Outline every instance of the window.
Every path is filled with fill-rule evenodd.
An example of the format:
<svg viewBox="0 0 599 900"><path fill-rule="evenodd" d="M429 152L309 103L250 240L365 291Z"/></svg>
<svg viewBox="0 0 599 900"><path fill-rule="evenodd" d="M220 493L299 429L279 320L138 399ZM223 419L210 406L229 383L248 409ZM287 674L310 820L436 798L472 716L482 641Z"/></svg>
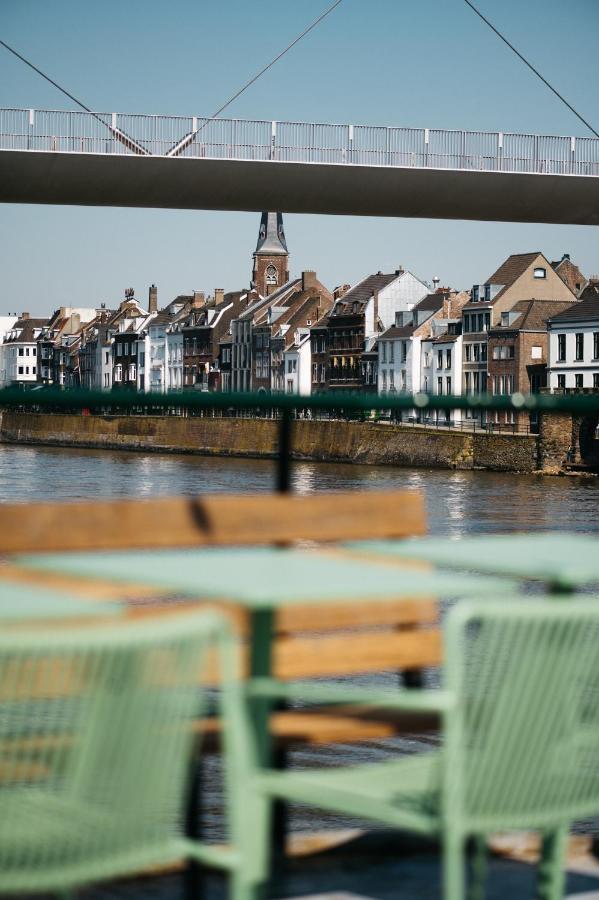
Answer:
<svg viewBox="0 0 599 900"><path fill-rule="evenodd" d="M312 382L316 382L318 378L318 364L313 362L312 367Z"/></svg>
<svg viewBox="0 0 599 900"><path fill-rule="evenodd" d="M452 363L452 354L451 349L447 349L446 352L446 368L451 369Z"/></svg>
<svg viewBox="0 0 599 900"><path fill-rule="evenodd" d="M487 344L483 342L480 346L480 360L482 361L486 361L487 359Z"/></svg>
<svg viewBox="0 0 599 900"><path fill-rule="evenodd" d="M130 366L129 364L128 377L129 381L135 381L136 379L136 366L135 364L131 364Z"/></svg>
<svg viewBox="0 0 599 900"><path fill-rule="evenodd" d="M387 375L386 370L382 370L382 391L385 392L387 388Z"/></svg>
<svg viewBox="0 0 599 900"><path fill-rule="evenodd" d="M287 382L287 393L289 394L293 393L293 379L288 379Z"/></svg>
<svg viewBox="0 0 599 900"><path fill-rule="evenodd" d="M465 376L465 390L466 394L471 394L472 392L472 380L471 373L466 371Z"/></svg>
<svg viewBox="0 0 599 900"><path fill-rule="evenodd" d="M534 278L537 279L545 279L546 277L546 269L543 267L535 267L533 274Z"/></svg>
<svg viewBox="0 0 599 900"><path fill-rule="evenodd" d="M25 355L28 356L30 355L30 349L28 346L25 351Z"/></svg>
<svg viewBox="0 0 599 900"><path fill-rule="evenodd" d="M401 345L401 362L404 363L407 361L407 342L402 340Z"/></svg>
<svg viewBox="0 0 599 900"><path fill-rule="evenodd" d="M562 390L566 388L566 378L565 374L562 373L557 375L557 388Z"/></svg>
<svg viewBox="0 0 599 900"><path fill-rule="evenodd" d="M32 356L36 356L36 347L33 347L31 353L32 351Z"/></svg>
<svg viewBox="0 0 599 900"><path fill-rule="evenodd" d="M19 356L23 356L24 355L24 351L22 347L19 347L18 350L18 354Z"/></svg>
<svg viewBox="0 0 599 900"><path fill-rule="evenodd" d="M584 356L584 333L576 333L575 338L575 359L578 361L583 360Z"/></svg>
<svg viewBox="0 0 599 900"><path fill-rule="evenodd" d="M277 270L274 265L270 264L266 269L265 277L265 281L267 285L276 285L278 281L278 275Z"/></svg>
<svg viewBox="0 0 599 900"><path fill-rule="evenodd" d="M452 380L450 376L446 376L446 392L448 395L451 394L452 390Z"/></svg>
<svg viewBox="0 0 599 900"><path fill-rule="evenodd" d="M593 356L594 360L599 359L599 332L593 332Z"/></svg>
<svg viewBox="0 0 599 900"><path fill-rule="evenodd" d="M443 381L442 377L438 377L437 382L437 394L442 395L443 393Z"/></svg>
<svg viewBox="0 0 599 900"><path fill-rule="evenodd" d="M473 355L474 361L480 361L480 345L478 344L474 344L473 347Z"/></svg>
<svg viewBox="0 0 599 900"><path fill-rule="evenodd" d="M121 356L122 354L123 348L121 344L117 342L116 347L116 354L117 356Z"/></svg>
<svg viewBox="0 0 599 900"><path fill-rule="evenodd" d="M394 342L392 341L390 342L389 343L389 362L392 363L394 362Z"/></svg>
<svg viewBox="0 0 599 900"><path fill-rule="evenodd" d="M390 390L395 390L394 383L394 370L390 370L389 373L389 386Z"/></svg>
<svg viewBox="0 0 599 900"><path fill-rule="evenodd" d="M437 354L437 366L439 369L443 369L443 351L439 350Z"/></svg>
<svg viewBox="0 0 599 900"><path fill-rule="evenodd" d="M486 318L485 314L481 313L477 315L477 323L478 331L481 332L485 329L485 324Z"/></svg>
<svg viewBox="0 0 599 900"><path fill-rule="evenodd" d="M532 346L531 351L531 358L534 359L542 359L542 347L540 346Z"/></svg>
<svg viewBox="0 0 599 900"><path fill-rule="evenodd" d="M24 373L23 366L19 366L18 369L18 373L19 375L23 375Z"/></svg>
<svg viewBox="0 0 599 900"><path fill-rule="evenodd" d="M466 362L470 362L472 357L472 345L470 344L465 344L465 360Z"/></svg>
<svg viewBox="0 0 599 900"><path fill-rule="evenodd" d="M583 374L581 373L576 373L575 376L575 388L580 389L584 388L583 387Z"/></svg>
<svg viewBox="0 0 599 900"><path fill-rule="evenodd" d="M593 376L593 386L594 390L599 390L599 373L594 373Z"/></svg>
<svg viewBox="0 0 599 900"><path fill-rule="evenodd" d="M557 357L558 361L565 361L566 357L566 335L562 333L558 335L558 350Z"/></svg>
<svg viewBox="0 0 599 900"><path fill-rule="evenodd" d="M122 366L123 365L119 364L115 366L114 375L114 381L119 383L122 379Z"/></svg>
<svg viewBox="0 0 599 900"><path fill-rule="evenodd" d="M387 342L382 340L381 345L381 351L382 349L381 357L381 361L386 363L387 359Z"/></svg>
<svg viewBox="0 0 599 900"><path fill-rule="evenodd" d="M32 374L35 375L36 375L36 366L33 366L32 369Z"/></svg>

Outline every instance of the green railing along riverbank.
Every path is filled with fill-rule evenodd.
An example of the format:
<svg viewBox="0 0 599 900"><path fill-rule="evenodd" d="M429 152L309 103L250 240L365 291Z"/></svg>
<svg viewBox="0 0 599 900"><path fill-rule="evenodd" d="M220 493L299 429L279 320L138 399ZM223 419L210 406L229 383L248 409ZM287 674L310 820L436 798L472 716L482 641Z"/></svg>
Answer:
<svg viewBox="0 0 599 900"><path fill-rule="evenodd" d="M170 393L139 393L127 390L115 390L108 392L73 389L42 388L31 390L5 388L0 390L0 409L6 408L45 412L87 411L93 414L109 414L120 412L144 413L176 410L190 413L213 410L229 412L279 413L280 419L277 491L289 491L291 432L294 415L308 411L319 412L339 412L347 416L383 411L392 413L410 410L423 411L522 411L541 414L568 414L579 417L599 418L599 393L553 393L500 395L434 395L422 393L386 395L334 392L306 396L276 393L226 393L194 391Z"/></svg>

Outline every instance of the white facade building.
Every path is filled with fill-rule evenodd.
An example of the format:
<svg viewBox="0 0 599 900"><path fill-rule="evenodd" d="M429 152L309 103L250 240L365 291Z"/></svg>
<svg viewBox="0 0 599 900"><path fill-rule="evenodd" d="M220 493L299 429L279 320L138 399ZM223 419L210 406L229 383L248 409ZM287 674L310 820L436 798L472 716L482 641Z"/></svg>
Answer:
<svg viewBox="0 0 599 900"><path fill-rule="evenodd" d="M284 365L284 389L286 393L307 396L311 394L311 374L312 362L310 336L310 328L301 328L296 331L293 345L283 353Z"/></svg>
<svg viewBox="0 0 599 900"><path fill-rule="evenodd" d="M549 341L548 346L548 385L551 390L576 389L599 390L599 281L593 279L584 291L579 302L548 320Z"/></svg>
<svg viewBox="0 0 599 900"><path fill-rule="evenodd" d="M38 362L37 355L37 340L48 320L41 318L31 318L28 313L23 313L20 318L13 322L11 326L5 333L3 344L3 366L6 385L20 385L27 386L36 383Z"/></svg>
<svg viewBox="0 0 599 900"><path fill-rule="evenodd" d="M7 361L9 357L8 348L4 345L4 341L7 334L14 326L18 320L18 316L6 316L0 317L0 387L6 386L9 382L7 366Z"/></svg>

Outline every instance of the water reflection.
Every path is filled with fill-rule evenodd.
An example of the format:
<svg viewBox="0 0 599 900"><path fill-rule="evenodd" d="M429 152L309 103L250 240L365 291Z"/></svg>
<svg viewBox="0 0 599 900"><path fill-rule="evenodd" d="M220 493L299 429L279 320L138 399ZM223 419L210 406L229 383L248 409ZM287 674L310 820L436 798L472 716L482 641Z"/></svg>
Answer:
<svg viewBox="0 0 599 900"><path fill-rule="evenodd" d="M599 479L520 476L504 473L415 469L374 466L298 462L293 465L292 480L294 491L303 494L318 491L404 489L422 490L426 498L431 533L457 536L473 533L564 529L562 530L599 533ZM0 445L0 502L123 497L149 497L172 494L188 495L210 492L264 492L272 490L275 482L274 462L266 460L214 458L197 456Z"/></svg>

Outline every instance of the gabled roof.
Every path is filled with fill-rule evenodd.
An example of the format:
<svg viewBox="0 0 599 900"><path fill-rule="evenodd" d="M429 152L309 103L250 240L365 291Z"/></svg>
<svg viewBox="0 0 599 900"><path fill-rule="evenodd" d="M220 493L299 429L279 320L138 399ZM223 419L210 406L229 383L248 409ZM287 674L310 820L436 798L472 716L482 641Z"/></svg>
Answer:
<svg viewBox="0 0 599 900"><path fill-rule="evenodd" d="M427 295L413 307L412 312L417 311L429 311L434 312L443 307L443 301L449 297L449 292L436 292Z"/></svg>
<svg viewBox="0 0 599 900"><path fill-rule="evenodd" d="M599 286L593 286L592 284L587 286L583 294L583 298L578 303L570 304L561 312L550 318L551 323L560 323L580 321L591 319L599 319Z"/></svg>
<svg viewBox="0 0 599 900"><path fill-rule="evenodd" d="M519 301L510 309L510 314L519 313L518 317L513 319L510 325L496 324L489 332L514 330L525 331L546 331L548 319L568 309L577 305L574 301L543 300L532 298L532 299Z"/></svg>
<svg viewBox="0 0 599 900"><path fill-rule="evenodd" d="M341 298L336 301L331 314L334 317L344 315L362 314L367 303L370 298L404 273L398 273L384 274L379 272L377 274L368 276L344 294ZM356 312L354 314L354 303L358 304Z"/></svg>
<svg viewBox="0 0 599 900"><path fill-rule="evenodd" d="M537 251L532 253L516 254L511 254L500 267L486 280L485 284L501 284L508 288L520 277L539 255L544 257L541 251Z"/></svg>
<svg viewBox="0 0 599 900"><path fill-rule="evenodd" d="M379 340L394 338L407 338L412 336L417 327L413 324L402 326L392 326L384 332L378 336Z"/></svg>

